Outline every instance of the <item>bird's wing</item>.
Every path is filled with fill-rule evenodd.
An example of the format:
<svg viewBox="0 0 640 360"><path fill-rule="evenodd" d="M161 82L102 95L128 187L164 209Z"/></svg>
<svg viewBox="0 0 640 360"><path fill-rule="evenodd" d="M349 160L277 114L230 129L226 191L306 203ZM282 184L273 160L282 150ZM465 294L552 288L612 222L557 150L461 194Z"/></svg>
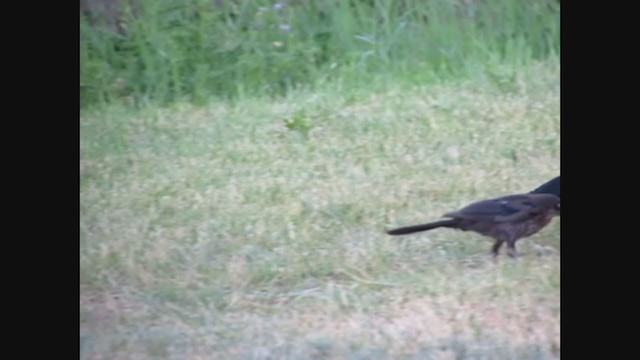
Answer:
<svg viewBox="0 0 640 360"><path fill-rule="evenodd" d="M478 221L507 222L517 222L529 218L538 214L541 209L540 204L541 197L553 195L529 194L521 194L519 195L512 195L473 203L457 211L445 214L446 217Z"/></svg>

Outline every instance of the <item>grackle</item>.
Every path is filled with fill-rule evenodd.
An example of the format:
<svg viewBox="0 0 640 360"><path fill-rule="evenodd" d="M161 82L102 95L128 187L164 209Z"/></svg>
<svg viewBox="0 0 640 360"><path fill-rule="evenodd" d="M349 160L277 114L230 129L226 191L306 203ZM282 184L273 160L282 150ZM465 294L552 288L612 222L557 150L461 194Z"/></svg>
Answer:
<svg viewBox="0 0 640 360"><path fill-rule="evenodd" d="M424 224L399 228L388 231L388 235L403 235L443 227L475 232L496 239L491 251L496 258L502 245L506 242L508 256L517 257L515 245L518 240L532 235L540 231L556 216L560 216L560 176L551 180L528 193L505 196L492 199L475 202L459 210L448 213L444 215L447 219Z"/></svg>

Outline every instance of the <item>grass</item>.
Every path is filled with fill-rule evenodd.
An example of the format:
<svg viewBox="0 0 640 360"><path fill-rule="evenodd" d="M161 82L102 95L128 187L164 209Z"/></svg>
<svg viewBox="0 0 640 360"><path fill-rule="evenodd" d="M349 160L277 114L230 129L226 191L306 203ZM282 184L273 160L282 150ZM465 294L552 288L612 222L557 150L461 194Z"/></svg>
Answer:
<svg viewBox="0 0 640 360"><path fill-rule="evenodd" d="M425 85L379 81L373 75L368 89L331 82L311 91L297 91L280 98L248 97L196 107L184 104L136 111L114 105L81 112L80 327L81 358L86 359L137 358L242 359L468 359L491 358L546 359L559 357L560 286L559 221L518 245L528 256L513 260L503 256L496 265L488 254L492 241L475 234L442 230L401 238L385 236L384 229L440 218L443 213L482 198L526 191L559 174L559 65L557 59L522 67L496 66L494 75L480 79Z"/></svg>
<svg viewBox="0 0 640 360"><path fill-rule="evenodd" d="M385 73L391 79L403 78L421 84L462 77L480 77L505 64L519 67L560 54L560 3L556 0L521 1L517 0L393 0L351 1L337 0L303 1L241 0L207 1L203 0L135 0L125 2L119 22L122 26L121 33L105 30L95 17L80 15L80 101L83 109L102 104L122 103L142 107L186 101L204 105L211 99L235 99L253 96L285 95L303 89L320 89L325 82L348 81L351 87L367 86L371 73Z"/></svg>

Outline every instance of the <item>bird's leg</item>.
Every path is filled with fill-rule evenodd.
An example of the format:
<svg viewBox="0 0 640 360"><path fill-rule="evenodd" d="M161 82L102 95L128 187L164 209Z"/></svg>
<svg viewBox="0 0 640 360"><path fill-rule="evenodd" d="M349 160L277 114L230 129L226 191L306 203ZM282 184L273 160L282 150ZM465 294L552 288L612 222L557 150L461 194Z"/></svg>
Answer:
<svg viewBox="0 0 640 360"><path fill-rule="evenodd" d="M508 241L507 244L507 253L510 257L514 258L522 255L524 254L518 254L515 247L515 241Z"/></svg>
<svg viewBox="0 0 640 360"><path fill-rule="evenodd" d="M493 246L492 249L492 253L495 259L499 254L499 252L500 248L504 242L504 240L502 240L496 239L496 241Z"/></svg>

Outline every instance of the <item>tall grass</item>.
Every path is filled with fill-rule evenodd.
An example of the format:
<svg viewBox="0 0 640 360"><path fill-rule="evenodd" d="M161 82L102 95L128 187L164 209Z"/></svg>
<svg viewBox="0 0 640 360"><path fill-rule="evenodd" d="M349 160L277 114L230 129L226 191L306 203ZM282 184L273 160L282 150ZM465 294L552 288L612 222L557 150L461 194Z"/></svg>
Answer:
<svg viewBox="0 0 640 360"><path fill-rule="evenodd" d="M163 103L179 100L203 102L211 97L232 98L249 95L280 95L300 87L312 87L328 81L343 81L355 84L367 84L374 73L382 77L425 83L447 78L486 76L508 83L511 74L497 72L504 64L525 65L531 61L559 55L559 2L555 0L520 1L516 0L390 0L353 1L335 0L303 1L258 1L250 0L222 1L222 6L203 0L140 0L136 9L124 8L122 12L123 34L115 34L90 24L85 15L80 15L80 100L83 107L98 103L124 102L128 104Z"/></svg>

